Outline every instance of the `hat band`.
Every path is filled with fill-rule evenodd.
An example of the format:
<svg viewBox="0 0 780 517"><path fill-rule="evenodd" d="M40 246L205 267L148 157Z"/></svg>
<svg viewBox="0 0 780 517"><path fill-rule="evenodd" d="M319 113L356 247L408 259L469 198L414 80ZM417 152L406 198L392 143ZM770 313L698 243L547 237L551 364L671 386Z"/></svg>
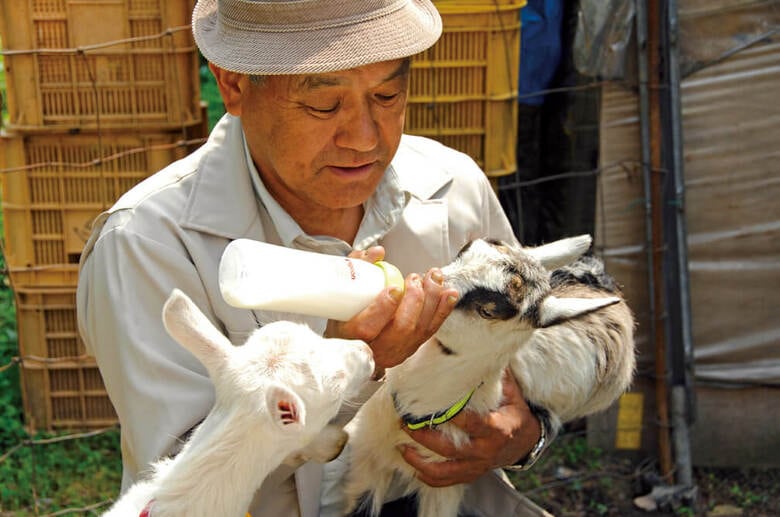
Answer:
<svg viewBox="0 0 780 517"><path fill-rule="evenodd" d="M389 15L402 9L410 0L333 0L324 5L317 1L318 7L312 7L310 2L285 2L234 0L219 0L218 18L220 23L240 30L249 31L285 33L328 29L343 26L353 25ZM339 17L333 17L333 12L340 10L351 13L358 8L359 12ZM329 19L327 23L322 22Z"/></svg>

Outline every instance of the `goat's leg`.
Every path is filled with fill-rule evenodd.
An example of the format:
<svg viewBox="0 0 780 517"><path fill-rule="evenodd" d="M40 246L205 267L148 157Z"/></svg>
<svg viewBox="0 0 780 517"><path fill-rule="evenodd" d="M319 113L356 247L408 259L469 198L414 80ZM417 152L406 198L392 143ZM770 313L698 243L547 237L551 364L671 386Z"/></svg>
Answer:
<svg viewBox="0 0 780 517"><path fill-rule="evenodd" d="M344 491L346 499L346 515L350 514L359 508L364 508L369 511L372 516L377 516L379 515L393 479L393 470L383 469L372 472L370 475L363 476L359 479L352 478L352 472L350 472L350 477L347 481Z"/></svg>
<svg viewBox="0 0 780 517"><path fill-rule="evenodd" d="M465 488L464 485L456 485L448 487L435 488L425 485L421 485L418 491L418 517L457 517L460 504L463 497Z"/></svg>
<svg viewBox="0 0 780 517"><path fill-rule="evenodd" d="M314 461L320 463L325 463L330 461L337 457L341 452L348 440L348 435L340 426L328 425L322 430L318 436L302 449L294 452L284 460L283 464L296 468L308 461Z"/></svg>

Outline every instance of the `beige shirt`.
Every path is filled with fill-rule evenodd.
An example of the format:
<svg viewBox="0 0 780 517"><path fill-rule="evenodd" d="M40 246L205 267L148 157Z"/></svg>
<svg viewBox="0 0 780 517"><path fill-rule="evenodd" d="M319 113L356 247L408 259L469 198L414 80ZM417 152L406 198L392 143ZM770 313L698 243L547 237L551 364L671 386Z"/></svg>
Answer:
<svg viewBox="0 0 780 517"><path fill-rule="evenodd" d="M260 324L280 319L302 320L321 333L326 323L321 319L267 311L251 311L228 306L219 293L217 270L222 251L232 239L247 238L275 243L303 247L320 246L320 251L344 255L351 247L345 242L287 231L280 221L289 216L279 207L266 206L271 198L253 187L254 168L247 159L240 120L226 114L199 150L155 174L126 193L110 210L98 217L82 255L77 296L78 328L90 353L96 357L107 390L119 416L122 432L123 489L132 484L153 460L177 451L182 437L206 416L214 401L213 388L202 365L167 335L160 317L162 305L174 286L184 291L234 343L239 344ZM405 275L448 263L468 240L485 236L514 240L511 228L485 176L470 158L431 140L405 135L376 195L368 201L355 248L381 244L387 249L387 260L398 266ZM267 479L252 507L252 516L319 515L322 466L308 463L296 471L294 485L288 472L278 471ZM508 509L528 505L490 473L470 491L483 498ZM363 395L364 401L377 387L370 382ZM350 418L353 410L345 409L341 421ZM485 515L515 515L514 510ZM496 492L484 492L484 486L493 486Z"/></svg>

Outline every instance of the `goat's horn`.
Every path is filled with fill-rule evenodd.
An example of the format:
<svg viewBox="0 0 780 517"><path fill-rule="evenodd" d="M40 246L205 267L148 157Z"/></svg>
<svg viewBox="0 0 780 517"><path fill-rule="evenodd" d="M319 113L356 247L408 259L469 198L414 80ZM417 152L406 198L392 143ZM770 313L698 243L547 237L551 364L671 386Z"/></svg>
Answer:
<svg viewBox="0 0 780 517"><path fill-rule="evenodd" d="M622 300L617 297L593 298L560 298L553 296L548 296L541 303L539 307L539 326L546 327L579 316L586 314L619 302Z"/></svg>
<svg viewBox="0 0 780 517"><path fill-rule="evenodd" d="M573 262L581 256L590 248L592 240L590 235L584 234L577 236L558 240L551 243L532 248L526 248L524 251L538 260L546 269L551 270L567 265Z"/></svg>

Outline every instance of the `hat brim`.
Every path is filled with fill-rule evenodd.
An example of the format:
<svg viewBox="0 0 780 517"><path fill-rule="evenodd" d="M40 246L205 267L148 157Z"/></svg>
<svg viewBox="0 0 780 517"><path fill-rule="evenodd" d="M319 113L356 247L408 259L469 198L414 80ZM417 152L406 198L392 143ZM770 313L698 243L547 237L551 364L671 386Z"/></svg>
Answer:
<svg viewBox="0 0 780 517"><path fill-rule="evenodd" d="M397 10L352 24L333 27L315 27L288 32L278 31L264 31L221 26L218 21L217 0L199 0L193 12L192 29L196 43L206 59L223 69L235 72L257 75L279 75L321 73L350 69L368 64L408 57L423 51L433 45L439 38L442 28L440 14L429 0L410 0Z"/></svg>

